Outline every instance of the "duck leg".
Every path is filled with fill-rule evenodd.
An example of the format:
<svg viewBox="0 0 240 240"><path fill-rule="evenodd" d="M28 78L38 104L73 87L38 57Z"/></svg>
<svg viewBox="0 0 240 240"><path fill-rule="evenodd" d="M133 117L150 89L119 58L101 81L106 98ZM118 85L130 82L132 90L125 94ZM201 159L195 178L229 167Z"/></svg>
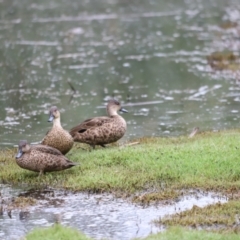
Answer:
<svg viewBox="0 0 240 240"><path fill-rule="evenodd" d="M41 170L40 169L38 177L42 177L40 176L44 174L44 172L45 171Z"/></svg>

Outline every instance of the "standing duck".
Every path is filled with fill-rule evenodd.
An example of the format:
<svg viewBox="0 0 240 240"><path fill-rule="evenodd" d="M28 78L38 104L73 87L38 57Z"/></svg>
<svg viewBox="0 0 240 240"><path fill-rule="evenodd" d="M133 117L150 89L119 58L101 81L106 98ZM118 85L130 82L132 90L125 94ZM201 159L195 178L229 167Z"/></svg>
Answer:
<svg viewBox="0 0 240 240"><path fill-rule="evenodd" d="M48 131L46 135L42 141L41 144L50 146L57 149L63 154L65 155L68 151L69 152L72 147L74 143L72 136L70 135L68 131L64 130L61 125L60 118L60 113L56 106L52 106L50 109L50 114L48 122L52 122L53 120L53 125L52 129Z"/></svg>
<svg viewBox="0 0 240 240"><path fill-rule="evenodd" d="M109 116L103 116L91 118L86 120L70 130L70 134L71 134L75 142L87 143L88 144L95 148L95 145L99 145L105 147L104 145L115 142L124 136L125 132L126 132L127 126L126 122L123 117L119 116L117 112L119 111L124 112L128 111L122 108L119 102L114 99L109 100L106 109Z"/></svg>
<svg viewBox="0 0 240 240"><path fill-rule="evenodd" d="M58 150L49 146L38 144L40 145L29 145L26 140L20 140L18 148L18 152L16 156L16 161L18 165L22 168L32 171L39 172L39 176L45 173L46 172L59 171L67 169L77 165L77 164L72 162L68 159Z"/></svg>

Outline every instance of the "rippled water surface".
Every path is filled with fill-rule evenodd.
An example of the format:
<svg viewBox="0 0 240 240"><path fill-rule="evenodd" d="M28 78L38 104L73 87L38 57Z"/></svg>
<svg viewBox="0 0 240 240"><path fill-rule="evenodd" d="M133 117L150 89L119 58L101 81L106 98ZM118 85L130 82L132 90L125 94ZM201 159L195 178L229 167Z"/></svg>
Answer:
<svg viewBox="0 0 240 240"><path fill-rule="evenodd" d="M156 226L153 221L170 214L174 214L192 208L194 205L202 207L219 202L224 203L227 199L212 193L205 193L198 191L193 191L188 193L183 197L173 201L161 202L153 206L141 206L133 204L129 201L117 199L110 195L90 195L78 193L77 194L49 189L39 191L35 190L24 191L20 189L11 188L5 185L0 185L2 201L6 203L13 197L32 197L38 201L36 206L21 210L17 209L11 211L11 215L6 209L0 219L0 238L6 240L18 240L20 236L25 236L26 233L36 227L42 227L51 226L54 222L59 221L64 225L74 227L80 230L84 233L96 239L105 239L124 240L131 239L135 237L144 237L150 234L163 230L163 226Z"/></svg>
<svg viewBox="0 0 240 240"><path fill-rule="evenodd" d="M147 0L81 0L44 0L40 1L26 0L0 0L0 137L0 148L16 145L20 139L26 139L32 142L39 142L51 126L47 121L49 106L56 105L60 109L63 128L69 129L87 118L105 114L104 106L110 97L116 97L130 113L124 115L129 128L122 141L144 136L175 136L190 133L193 128L198 126L202 130L212 130L234 128L239 128L240 72L236 66L226 69L215 69L206 58L214 52L230 51L237 57L236 64L239 64L240 10L240 0L171 0L165 1ZM134 237L141 237L162 230L151 222L160 217L190 208L194 205L203 206L225 200L211 194L192 193L172 204L152 206L146 208L108 195L96 195L74 194L51 190L44 193L37 206L22 210L12 210L10 217L6 209L0 217L0 239L18 239L34 227L49 226L59 218L62 223L74 227L95 238L120 239L130 239ZM26 194L24 190L1 185L0 189L2 198L6 199Z"/></svg>
<svg viewBox="0 0 240 240"><path fill-rule="evenodd" d="M1 147L17 144L19 139L27 139L32 142L40 141L51 125L47 121L48 108L52 105L57 105L61 110L63 127L69 129L86 118L105 114L104 106L108 98L113 96L119 99L130 112L124 116L128 124L128 130L123 140L144 136L169 136L187 134L197 125L202 130L233 128L239 127L239 111L240 91L238 70L228 70L220 71L211 68L207 61L206 56L216 51L230 50L237 55L240 47L239 43L240 1L202 0L134 1L117 0L81 1L45 0L41 1L21 0L0 0L0 103L1 107L0 120ZM231 21L233 26L221 27L226 21ZM74 95L68 81L75 87Z"/></svg>

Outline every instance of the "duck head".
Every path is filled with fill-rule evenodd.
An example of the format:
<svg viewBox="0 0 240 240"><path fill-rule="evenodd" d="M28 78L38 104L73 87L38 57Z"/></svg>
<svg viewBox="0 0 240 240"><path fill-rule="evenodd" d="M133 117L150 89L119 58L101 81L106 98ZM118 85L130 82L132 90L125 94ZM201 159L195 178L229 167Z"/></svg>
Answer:
<svg viewBox="0 0 240 240"><path fill-rule="evenodd" d="M16 159L21 158L24 153L29 151L30 150L30 146L27 142L26 140L20 140L18 147L18 152L16 156Z"/></svg>
<svg viewBox="0 0 240 240"><path fill-rule="evenodd" d="M51 122L55 119L60 118L60 113L57 107L56 106L52 106L50 109L49 113L49 117L48 122Z"/></svg>
<svg viewBox="0 0 240 240"><path fill-rule="evenodd" d="M129 112L126 109L122 108L120 102L115 99L112 99L108 101L107 108L107 112L109 116L116 115L117 115L117 113L118 111L126 113Z"/></svg>

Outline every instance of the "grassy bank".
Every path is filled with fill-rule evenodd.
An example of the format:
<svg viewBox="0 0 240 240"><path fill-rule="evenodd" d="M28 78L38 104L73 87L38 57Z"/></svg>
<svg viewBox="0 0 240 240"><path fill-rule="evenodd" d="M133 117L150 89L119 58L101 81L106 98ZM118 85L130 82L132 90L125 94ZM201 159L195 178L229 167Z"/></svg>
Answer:
<svg viewBox="0 0 240 240"><path fill-rule="evenodd" d="M240 207L238 201L240 197L240 163L239 156L240 130L234 130L211 133L201 133L192 138L185 137L171 138L144 138L137 140L138 144L122 146L120 147L115 145L90 151L87 145L76 144L67 157L73 161L82 165L60 172L49 173L38 178L38 174L19 168L16 163L14 157L16 150L5 150L0 153L0 181L4 183L17 184L23 184L28 186L41 187L48 186L56 188L64 188L79 191L100 192L108 191L122 197L133 195L133 201L147 204L154 201L177 198L184 190L197 188L225 193L230 199L229 203L201 208L195 207L191 210L161 219L158 223L170 226L205 227L224 232L233 232L228 235L194 231L188 231L181 228L174 228L164 233L152 236L146 239L177 239L178 234L183 234L185 239L236 239L234 232L240 232L238 227Z"/></svg>
<svg viewBox="0 0 240 240"><path fill-rule="evenodd" d="M161 233L156 234L148 236L143 240L180 240L178 239L185 240L239 240L239 235L233 233L229 234L214 233L203 231L189 230L182 228L178 228L174 227L176 228L171 228ZM52 227L44 229L36 229L29 233L25 238L27 240L36 240L41 239L56 240L60 239L67 240L89 240L93 239L86 236L74 229L55 224Z"/></svg>
<svg viewBox="0 0 240 240"><path fill-rule="evenodd" d="M1 152L0 157L0 182L16 184L22 183L30 185L44 185L75 190L99 192L106 191L131 193L142 190L157 189L167 196L174 194L176 189L195 188L209 189L219 191L225 190L232 191L240 186L240 172L239 155L240 131L226 131L217 133L204 133L190 139L186 137L172 138L147 138L139 139L139 144L136 145L123 147L111 146L106 149L101 148L91 151L80 149L78 144L68 155L70 160L81 163L81 165L61 172L48 173L40 178L37 177L37 173L32 172L19 168L15 162L14 155L16 151L12 150L6 150Z"/></svg>

